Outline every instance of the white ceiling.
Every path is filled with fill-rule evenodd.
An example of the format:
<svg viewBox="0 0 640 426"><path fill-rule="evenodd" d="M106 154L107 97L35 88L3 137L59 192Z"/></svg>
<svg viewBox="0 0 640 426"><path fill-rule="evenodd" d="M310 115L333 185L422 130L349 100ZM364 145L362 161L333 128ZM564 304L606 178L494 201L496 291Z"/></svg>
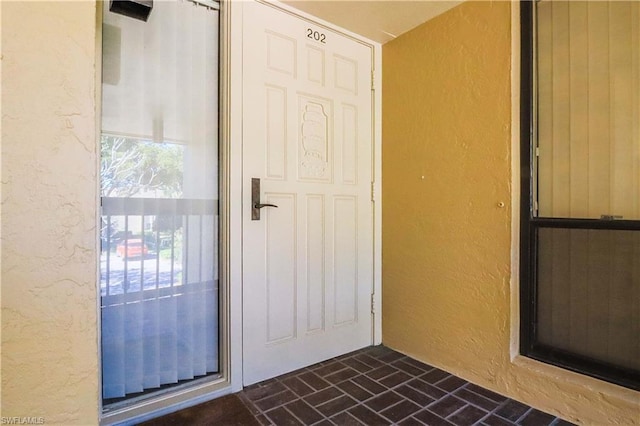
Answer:
<svg viewBox="0 0 640 426"><path fill-rule="evenodd" d="M462 3L461 1L419 0L412 1L400 0L284 0L283 2L293 7L329 22L374 41L385 43L425 22L430 19Z"/></svg>

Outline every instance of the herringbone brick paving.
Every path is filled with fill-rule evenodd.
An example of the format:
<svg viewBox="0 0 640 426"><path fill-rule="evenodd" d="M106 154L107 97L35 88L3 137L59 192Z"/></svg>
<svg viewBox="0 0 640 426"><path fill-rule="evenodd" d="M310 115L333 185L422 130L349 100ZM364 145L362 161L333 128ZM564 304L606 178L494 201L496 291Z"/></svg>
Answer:
<svg viewBox="0 0 640 426"><path fill-rule="evenodd" d="M273 379L247 387L239 396L262 425L291 425L405 425L514 426L559 426L572 424L473 384L443 371L410 358L383 346L368 347Z"/></svg>

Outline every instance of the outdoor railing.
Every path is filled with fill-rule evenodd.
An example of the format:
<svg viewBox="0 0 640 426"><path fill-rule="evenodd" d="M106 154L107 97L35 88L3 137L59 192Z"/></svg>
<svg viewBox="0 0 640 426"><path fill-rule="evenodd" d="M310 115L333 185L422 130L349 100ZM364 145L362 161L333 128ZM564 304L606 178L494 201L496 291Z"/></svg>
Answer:
<svg viewBox="0 0 640 426"><path fill-rule="evenodd" d="M101 296L112 296L159 289L181 285L192 282L215 280L217 276L217 235L218 229L217 200L103 197L102 205ZM139 240L145 245L143 249L135 246Z"/></svg>

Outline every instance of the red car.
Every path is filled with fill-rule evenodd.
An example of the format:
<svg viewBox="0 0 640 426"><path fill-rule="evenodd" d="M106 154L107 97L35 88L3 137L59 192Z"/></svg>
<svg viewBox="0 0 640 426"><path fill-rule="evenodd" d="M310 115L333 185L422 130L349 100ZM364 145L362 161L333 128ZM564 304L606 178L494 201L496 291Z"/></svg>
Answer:
<svg viewBox="0 0 640 426"><path fill-rule="evenodd" d="M148 249L145 243L140 239L131 239L129 240L125 240L118 245L116 251L117 255L125 259L132 257L140 257L144 256L148 254Z"/></svg>

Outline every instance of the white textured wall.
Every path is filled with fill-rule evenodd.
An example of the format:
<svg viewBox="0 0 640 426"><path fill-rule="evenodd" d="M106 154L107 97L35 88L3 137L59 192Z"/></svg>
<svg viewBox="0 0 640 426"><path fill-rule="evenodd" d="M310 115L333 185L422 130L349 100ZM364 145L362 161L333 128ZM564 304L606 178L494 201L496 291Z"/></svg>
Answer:
<svg viewBox="0 0 640 426"><path fill-rule="evenodd" d="M80 2L2 2L2 319L2 416L42 416L47 424L95 424L98 420L98 363L96 293L96 178L97 172L95 122L96 7L92 1Z"/></svg>

